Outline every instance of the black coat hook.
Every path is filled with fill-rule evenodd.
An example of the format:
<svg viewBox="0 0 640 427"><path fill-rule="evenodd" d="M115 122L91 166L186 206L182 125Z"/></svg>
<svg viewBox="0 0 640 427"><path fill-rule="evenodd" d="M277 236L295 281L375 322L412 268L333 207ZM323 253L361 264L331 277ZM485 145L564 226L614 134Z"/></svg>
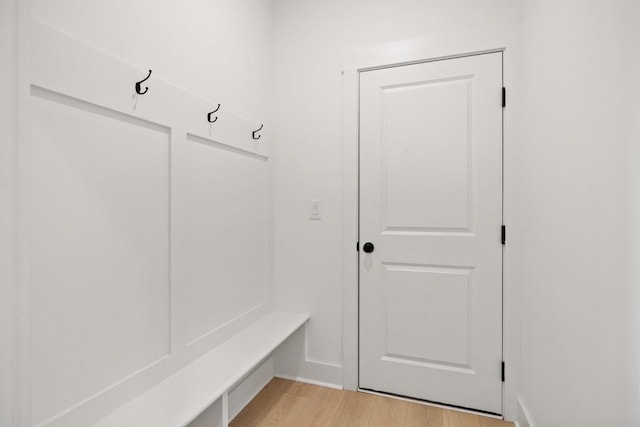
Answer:
<svg viewBox="0 0 640 427"><path fill-rule="evenodd" d="M256 130L252 132L252 136L254 140L256 140L260 139L261 135L258 135L256 138L256 133L263 129L263 125L264 124L262 124L259 129Z"/></svg>
<svg viewBox="0 0 640 427"><path fill-rule="evenodd" d="M210 123L212 123L216 122L218 118L217 115L212 121L211 117L213 114L217 112L220 108L221 104L219 103L217 107L214 111L208 113L207 117L207 121Z"/></svg>
<svg viewBox="0 0 640 427"><path fill-rule="evenodd" d="M141 84L150 78L152 71L153 70L149 70L149 72L148 76L144 79L140 81L135 84L136 93L141 95L147 93L148 89L146 86L144 91L141 90Z"/></svg>

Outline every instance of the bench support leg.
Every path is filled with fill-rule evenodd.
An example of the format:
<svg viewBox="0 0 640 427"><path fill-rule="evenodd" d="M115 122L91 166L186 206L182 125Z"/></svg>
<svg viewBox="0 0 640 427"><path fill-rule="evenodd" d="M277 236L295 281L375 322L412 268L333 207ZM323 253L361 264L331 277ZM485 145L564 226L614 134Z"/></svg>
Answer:
<svg viewBox="0 0 640 427"><path fill-rule="evenodd" d="M228 392L225 392L222 396L222 426L224 427L228 427L229 423L229 403Z"/></svg>

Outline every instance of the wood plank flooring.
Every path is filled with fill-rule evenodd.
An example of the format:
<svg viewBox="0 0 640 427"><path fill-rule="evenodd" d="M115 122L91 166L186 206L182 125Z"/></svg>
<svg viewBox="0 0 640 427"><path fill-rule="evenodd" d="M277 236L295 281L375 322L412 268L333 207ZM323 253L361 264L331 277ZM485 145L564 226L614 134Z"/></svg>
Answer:
<svg viewBox="0 0 640 427"><path fill-rule="evenodd" d="M363 393L337 390L275 378L240 412L230 424L231 427L265 426L292 427L340 426L359 427L513 427L512 423L485 417Z"/></svg>

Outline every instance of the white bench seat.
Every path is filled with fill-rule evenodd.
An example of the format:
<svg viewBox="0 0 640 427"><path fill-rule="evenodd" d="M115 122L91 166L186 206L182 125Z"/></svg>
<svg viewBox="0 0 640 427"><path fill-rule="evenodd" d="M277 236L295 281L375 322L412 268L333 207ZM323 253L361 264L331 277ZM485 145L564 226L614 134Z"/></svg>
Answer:
<svg viewBox="0 0 640 427"><path fill-rule="evenodd" d="M228 392L264 360L284 341L308 320L309 315L296 313L272 312L180 370L168 377L160 383L129 402L97 423L96 427L185 427L213 403L222 397L222 425L228 425Z"/></svg>

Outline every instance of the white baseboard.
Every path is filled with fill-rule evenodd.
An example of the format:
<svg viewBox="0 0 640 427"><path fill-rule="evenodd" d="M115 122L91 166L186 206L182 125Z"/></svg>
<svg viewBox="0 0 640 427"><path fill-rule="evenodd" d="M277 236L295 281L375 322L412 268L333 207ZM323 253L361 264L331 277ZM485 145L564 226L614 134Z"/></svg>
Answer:
<svg viewBox="0 0 640 427"><path fill-rule="evenodd" d="M342 390L342 368L332 365L319 362L304 360L299 360L294 364L284 362L276 356L274 356L275 362L275 369L274 376L295 381Z"/></svg>
<svg viewBox="0 0 640 427"><path fill-rule="evenodd" d="M311 360L308 358L306 352L305 329L301 328L282 344L278 348L275 352L273 357L275 370L274 375L278 377L329 387L342 389L343 379L343 370L342 366Z"/></svg>
<svg viewBox="0 0 640 427"><path fill-rule="evenodd" d="M515 421L516 427L536 427L528 410L521 397L518 397L517 400L518 406L517 411L517 421Z"/></svg>
<svg viewBox="0 0 640 427"><path fill-rule="evenodd" d="M295 376L290 376L285 374L283 375L276 375L276 377L285 379L298 382L309 384L340 390L344 389L341 385L319 381L307 378Z"/></svg>

